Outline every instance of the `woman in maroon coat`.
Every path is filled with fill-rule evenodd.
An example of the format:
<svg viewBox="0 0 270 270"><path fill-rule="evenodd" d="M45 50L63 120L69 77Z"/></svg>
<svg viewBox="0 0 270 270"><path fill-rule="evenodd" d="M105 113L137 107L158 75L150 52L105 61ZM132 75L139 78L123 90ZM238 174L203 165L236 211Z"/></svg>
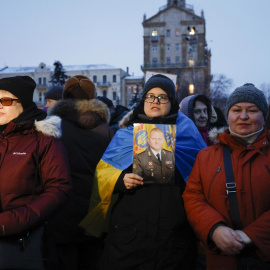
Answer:
<svg viewBox="0 0 270 270"><path fill-rule="evenodd" d="M183 196L188 219L206 249L207 257L207 269L270 269L270 147L270 132L263 126L268 113L268 105L263 92L259 90L252 84L245 84L234 91L228 99L227 106L229 128L223 132L214 134L217 144L200 151L188 180ZM223 147L229 147L230 151L236 188L235 192L238 204L241 225L236 226L231 217L230 210L237 208L235 203L231 204L229 198L224 166L223 153Z"/></svg>
<svg viewBox="0 0 270 270"><path fill-rule="evenodd" d="M35 82L29 76L18 76L14 77L4 78L0 80L0 203L0 241L6 237L27 231L44 223L57 209L61 205L66 201L71 186L68 165L65 155L65 151L61 142L55 138L61 135L57 125L60 119L56 117L45 120L47 114L36 107L32 100L34 91L36 86Z"/></svg>

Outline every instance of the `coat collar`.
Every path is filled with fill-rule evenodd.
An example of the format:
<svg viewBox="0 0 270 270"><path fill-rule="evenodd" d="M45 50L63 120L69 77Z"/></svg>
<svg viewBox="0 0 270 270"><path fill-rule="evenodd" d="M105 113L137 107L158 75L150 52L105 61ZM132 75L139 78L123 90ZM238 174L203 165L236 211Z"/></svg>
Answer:
<svg viewBox="0 0 270 270"><path fill-rule="evenodd" d="M92 128L98 125L99 123L104 122L109 123L110 119L110 115L109 110L106 104L101 101L96 99L88 100L63 99L58 101L55 106L48 110L48 115L56 115L63 119L70 121L82 127L87 128Z"/></svg>
<svg viewBox="0 0 270 270"><path fill-rule="evenodd" d="M40 121L34 121L36 122L31 121L27 121L19 123L15 123L11 121L7 126L3 132L4 136L8 136L17 133L27 134L36 132L35 131L35 130L42 133L46 136L52 136L56 138L60 138L61 136L61 130L60 126L61 120L59 117L55 116L54 117L50 117Z"/></svg>
<svg viewBox="0 0 270 270"><path fill-rule="evenodd" d="M239 138L230 134L228 129L224 128L213 128L209 133L209 135L210 139L216 143L226 144L227 145L231 148L235 148L244 149L242 148L248 149L252 149L252 150L256 149L260 149L265 147L269 145L270 132L265 128L262 132L260 136L257 138L255 142L248 146Z"/></svg>

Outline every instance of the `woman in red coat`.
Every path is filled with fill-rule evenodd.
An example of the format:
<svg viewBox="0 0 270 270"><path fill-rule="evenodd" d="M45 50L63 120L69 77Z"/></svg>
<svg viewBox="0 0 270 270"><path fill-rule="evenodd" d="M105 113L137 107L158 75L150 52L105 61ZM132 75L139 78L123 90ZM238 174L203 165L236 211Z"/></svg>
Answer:
<svg viewBox="0 0 270 270"><path fill-rule="evenodd" d="M227 108L229 128L222 133L212 131L212 138L216 140L217 144L201 150L197 157L195 164L188 180L183 197L188 218L192 226L202 243L206 247L207 259L207 269L270 269L270 153L269 149L270 133L263 126L268 113L268 105L263 92L259 90L252 84L245 84L234 91L228 99ZM223 145L230 147L233 170L236 186L236 193L240 219L242 224L240 228L234 227L230 214L230 208L236 208L230 205L229 198L227 194L223 155Z"/></svg>
<svg viewBox="0 0 270 270"><path fill-rule="evenodd" d="M57 117L46 119L46 113L38 108L32 100L34 91L36 86L35 82L29 76L18 76L14 77L4 78L0 80L0 203L0 243L8 237L13 236L14 240L17 234L27 232L42 225L48 218L52 214L65 202L68 197L68 193L71 188L69 170L64 148L61 142L54 137L60 137L61 133L57 126L61 119ZM2 258L0 253L0 269L6 268L2 265ZM31 261L29 268L35 267L34 261ZM26 269L25 265L21 264L18 269ZM16 267L11 264L8 269L17 269ZM19 259L14 257L10 263ZM34 269L41 269L37 267Z"/></svg>

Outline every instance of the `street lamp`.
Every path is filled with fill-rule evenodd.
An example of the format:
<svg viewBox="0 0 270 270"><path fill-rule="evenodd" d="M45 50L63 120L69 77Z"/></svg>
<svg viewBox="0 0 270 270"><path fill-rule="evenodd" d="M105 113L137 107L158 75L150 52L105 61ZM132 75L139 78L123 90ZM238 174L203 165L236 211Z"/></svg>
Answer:
<svg viewBox="0 0 270 270"><path fill-rule="evenodd" d="M195 87L194 84L189 84L189 94L191 94L189 95L194 94Z"/></svg>

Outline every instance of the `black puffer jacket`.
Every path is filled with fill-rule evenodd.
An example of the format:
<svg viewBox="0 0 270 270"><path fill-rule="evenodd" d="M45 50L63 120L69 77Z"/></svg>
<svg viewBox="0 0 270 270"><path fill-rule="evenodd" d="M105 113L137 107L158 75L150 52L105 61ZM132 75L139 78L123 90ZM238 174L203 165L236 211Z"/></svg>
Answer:
<svg viewBox="0 0 270 270"><path fill-rule="evenodd" d="M109 113L106 105L102 102L96 99L75 101L70 99L60 100L49 112L50 115L56 115L62 118L62 141L66 149L69 161L73 186L73 193L71 199L66 205L64 209L50 222L50 227L54 234L55 241L61 243L73 241L79 241L86 237L83 230L78 227L78 223L87 215L92 187L93 178L96 166L107 147L113 136L113 132L108 125L109 119Z"/></svg>

